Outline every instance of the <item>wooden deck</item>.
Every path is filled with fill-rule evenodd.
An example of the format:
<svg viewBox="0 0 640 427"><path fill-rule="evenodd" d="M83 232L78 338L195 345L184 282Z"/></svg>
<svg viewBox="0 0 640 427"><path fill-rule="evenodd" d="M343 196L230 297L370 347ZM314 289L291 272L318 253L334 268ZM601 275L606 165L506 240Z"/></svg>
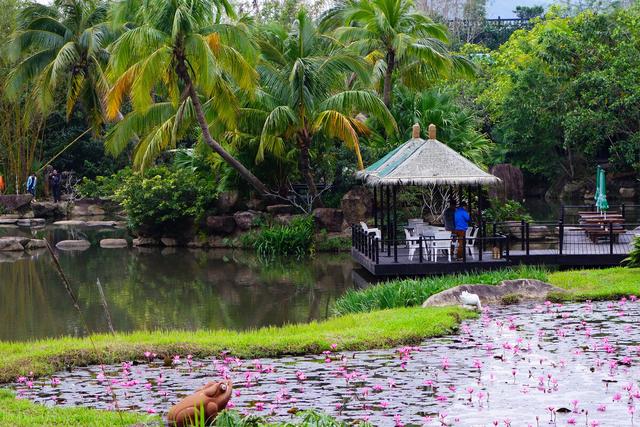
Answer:
<svg viewBox="0 0 640 427"><path fill-rule="evenodd" d="M371 251L361 250L354 245L351 252L354 260L374 276L416 276L490 270L519 264L532 265L551 265L569 268L618 266L629 253L634 234L631 230L621 234L610 243L606 238L594 244L583 230L568 227L563 233L561 251L558 236L550 236L550 240L523 242L507 239L509 249L503 248L499 259L494 259L492 251L484 250L480 261L477 244L472 257L467 254L466 260L449 262L447 256L440 254L434 263L425 252L421 262L416 251L413 260L409 260L409 250L403 243L391 248L385 247L370 257Z"/></svg>

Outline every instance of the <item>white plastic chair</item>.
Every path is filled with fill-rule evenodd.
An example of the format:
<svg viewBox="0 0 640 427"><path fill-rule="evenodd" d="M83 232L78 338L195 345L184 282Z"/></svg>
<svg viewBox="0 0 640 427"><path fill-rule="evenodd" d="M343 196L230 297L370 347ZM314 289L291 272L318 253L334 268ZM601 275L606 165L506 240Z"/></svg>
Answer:
<svg viewBox="0 0 640 427"><path fill-rule="evenodd" d="M472 259L476 259L474 257L474 251L475 241L477 237L479 230L479 228L474 227L472 228L468 228L465 233L466 249L470 255Z"/></svg>
<svg viewBox="0 0 640 427"><path fill-rule="evenodd" d="M431 246L431 253L433 262L437 262L438 251L442 251L446 253L448 257L448 262L451 262L451 248L452 244L451 237L451 233L447 231L436 231L434 240L430 240Z"/></svg>
<svg viewBox="0 0 640 427"><path fill-rule="evenodd" d="M420 248L420 246L417 239L411 235L411 234L408 229L404 229L405 234L405 238L409 252L408 257L410 261L412 261L416 250Z"/></svg>
<svg viewBox="0 0 640 427"><path fill-rule="evenodd" d="M366 223L362 222L360 222L361 227L362 227L364 232L368 235L372 233L374 233L376 238L379 238L377 239L381 240L381 231L377 228L369 228Z"/></svg>

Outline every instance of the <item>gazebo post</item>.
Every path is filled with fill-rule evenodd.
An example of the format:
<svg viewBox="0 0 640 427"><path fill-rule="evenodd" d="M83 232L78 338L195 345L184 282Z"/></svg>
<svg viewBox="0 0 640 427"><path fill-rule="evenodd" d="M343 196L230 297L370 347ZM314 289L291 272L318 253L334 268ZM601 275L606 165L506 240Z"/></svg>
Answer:
<svg viewBox="0 0 640 427"><path fill-rule="evenodd" d="M384 191L382 186L381 185L379 191L380 195L379 200L379 205L380 219L379 226L381 233L381 249L384 250L385 233L384 220Z"/></svg>
<svg viewBox="0 0 640 427"><path fill-rule="evenodd" d="M373 189L373 202L372 211L374 219L374 227L377 228L378 226L377 207L377 189L375 186Z"/></svg>
<svg viewBox="0 0 640 427"><path fill-rule="evenodd" d="M388 238L387 247L387 256L390 257L391 255L391 245L389 241L392 237L391 228L391 214L390 193L390 189L387 185L386 190L386 195L387 217L387 240Z"/></svg>
<svg viewBox="0 0 640 427"><path fill-rule="evenodd" d="M393 185L393 195L392 193L393 200L393 215L392 236L394 247L394 262L396 263L398 262L397 243L397 235L396 237L397 229L397 185Z"/></svg>

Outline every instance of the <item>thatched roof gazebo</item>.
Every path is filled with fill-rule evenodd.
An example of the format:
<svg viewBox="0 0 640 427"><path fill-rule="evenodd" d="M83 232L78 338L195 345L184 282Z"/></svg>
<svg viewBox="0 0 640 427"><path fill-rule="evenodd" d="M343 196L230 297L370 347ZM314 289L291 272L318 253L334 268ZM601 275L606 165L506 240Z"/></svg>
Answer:
<svg viewBox="0 0 640 427"><path fill-rule="evenodd" d="M500 179L484 170L451 148L436 139L436 126L431 124L428 131L428 139L421 139L420 134L420 126L416 123L413 127L412 138L392 151L364 170L357 172L356 176L368 186L373 188L374 200L373 206L375 227L379 227L382 233L382 247L385 240L389 243L396 240L397 221L396 196L398 187L417 186L446 186L455 188L459 199L465 199L471 207L474 190L477 194L476 213L479 222L482 208L482 186L492 186L500 184Z"/></svg>

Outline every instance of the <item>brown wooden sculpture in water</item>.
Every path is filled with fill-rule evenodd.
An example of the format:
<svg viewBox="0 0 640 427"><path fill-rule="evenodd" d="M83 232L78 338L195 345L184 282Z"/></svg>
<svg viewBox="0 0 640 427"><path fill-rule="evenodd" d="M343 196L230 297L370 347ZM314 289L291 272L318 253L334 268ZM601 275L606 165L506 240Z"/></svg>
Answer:
<svg viewBox="0 0 640 427"><path fill-rule="evenodd" d="M223 382L210 382L193 394L186 397L170 409L167 416L167 420L170 426L182 427L191 424L195 424L196 412L204 411L204 417L207 424L213 421L219 412L225 408L231 397L232 385L232 381L225 381ZM197 418L202 419L202 414L200 413Z"/></svg>

